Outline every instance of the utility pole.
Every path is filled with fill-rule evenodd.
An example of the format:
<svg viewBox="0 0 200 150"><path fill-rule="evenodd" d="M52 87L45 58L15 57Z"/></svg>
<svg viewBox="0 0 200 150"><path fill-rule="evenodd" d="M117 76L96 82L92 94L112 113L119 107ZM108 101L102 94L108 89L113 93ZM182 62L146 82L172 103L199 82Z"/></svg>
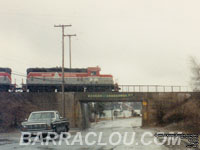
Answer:
<svg viewBox="0 0 200 150"><path fill-rule="evenodd" d="M64 88L64 35L65 37L64 31L65 27L71 27L71 25L54 25L54 27L61 27L62 29L62 95L63 109L63 115L65 118L65 98L64 91L65 93Z"/></svg>
<svg viewBox="0 0 200 150"><path fill-rule="evenodd" d="M72 68L71 57L71 38L72 36L76 36L76 34L69 34L64 36L68 36L69 38L69 58L70 70Z"/></svg>

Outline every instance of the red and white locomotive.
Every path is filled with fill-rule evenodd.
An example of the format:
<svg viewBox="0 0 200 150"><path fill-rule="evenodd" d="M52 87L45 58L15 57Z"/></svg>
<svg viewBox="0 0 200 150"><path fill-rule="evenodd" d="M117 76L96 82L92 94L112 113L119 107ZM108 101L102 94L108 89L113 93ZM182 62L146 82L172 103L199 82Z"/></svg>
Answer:
<svg viewBox="0 0 200 150"><path fill-rule="evenodd" d="M102 70L98 67L89 67L87 68L74 68L70 69L66 68L64 70L64 87L65 91L81 92L86 91L93 92L102 91L100 92L110 91L114 90L114 85L113 76L111 75L100 74L100 70ZM28 68L27 70L27 74L26 89L30 92L52 92L56 91L60 92L61 91L62 79L62 68Z"/></svg>
<svg viewBox="0 0 200 150"><path fill-rule="evenodd" d="M0 91L2 92L3 91L7 92L12 89L13 85L12 86L11 73L12 72L10 68L0 68Z"/></svg>

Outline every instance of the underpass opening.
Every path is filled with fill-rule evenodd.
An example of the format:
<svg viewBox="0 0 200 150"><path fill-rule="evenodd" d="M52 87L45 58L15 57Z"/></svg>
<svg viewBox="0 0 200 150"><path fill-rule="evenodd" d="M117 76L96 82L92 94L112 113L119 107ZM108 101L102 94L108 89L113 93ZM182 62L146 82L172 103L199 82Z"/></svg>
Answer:
<svg viewBox="0 0 200 150"><path fill-rule="evenodd" d="M142 107L141 106L141 102L97 102L93 103L89 103L91 110L91 121L97 120L95 121L102 120L110 120L127 118L136 117L141 117L142 115L141 111Z"/></svg>
<svg viewBox="0 0 200 150"><path fill-rule="evenodd" d="M174 106L169 109L173 109L176 105L180 103L181 104L188 100L188 98L192 96L192 93L184 92L131 92L104 92L90 93L84 92L86 93L76 93L76 97L77 101L81 104L86 103L85 105L87 105L90 103L100 103L98 102L105 103L120 103L138 102L142 103L142 127L149 127L159 125L160 121L164 121L163 118L163 113L165 114L168 110L165 109L170 107L168 106ZM84 117L85 112L82 112L82 116L79 116L83 118L83 119L79 122L83 123L82 120L89 120L89 118L84 118ZM86 126L81 126L84 128L88 128L87 124L84 124ZM89 109L85 109L86 112ZM86 107L82 107L80 108L84 108Z"/></svg>
<svg viewBox="0 0 200 150"><path fill-rule="evenodd" d="M82 119L82 128L85 129L90 127L90 122L97 122L102 120L106 120L123 119L135 117L140 117L141 119L141 126L145 125L145 120L143 119L147 119L147 113L146 113L144 112L148 109L144 109L143 106L146 107L147 102L143 98L142 94L126 93L115 93L111 92L113 93L82 93L80 98L79 96L79 101L81 105ZM145 116L143 114L145 113Z"/></svg>
<svg viewBox="0 0 200 150"><path fill-rule="evenodd" d="M90 112L89 117L90 122L95 122L107 120L125 119L133 118L138 117L142 118L142 107L141 102L94 102L88 104L90 108Z"/></svg>

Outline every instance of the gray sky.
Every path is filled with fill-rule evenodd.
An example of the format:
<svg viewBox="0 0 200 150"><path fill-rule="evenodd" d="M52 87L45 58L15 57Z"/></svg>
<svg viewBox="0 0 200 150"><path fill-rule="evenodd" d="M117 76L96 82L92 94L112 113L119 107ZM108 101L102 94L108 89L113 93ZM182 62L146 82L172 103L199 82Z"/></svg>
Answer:
<svg viewBox="0 0 200 150"><path fill-rule="evenodd" d="M189 56L200 57L199 49L200 49L200 0L55 0L0 0L0 48L1 52L0 59L0 66L5 67L11 67L13 71L25 74L28 67L50 67L61 66L61 29L52 27L56 24L72 24L72 27L66 29L66 33L76 33L78 37L74 37L72 41L72 66L78 68L99 65L102 69L102 73L112 74L119 84L146 84L187 85L190 79ZM69 66L68 55L68 40L66 37L66 65ZM19 84L21 77L13 76Z"/></svg>

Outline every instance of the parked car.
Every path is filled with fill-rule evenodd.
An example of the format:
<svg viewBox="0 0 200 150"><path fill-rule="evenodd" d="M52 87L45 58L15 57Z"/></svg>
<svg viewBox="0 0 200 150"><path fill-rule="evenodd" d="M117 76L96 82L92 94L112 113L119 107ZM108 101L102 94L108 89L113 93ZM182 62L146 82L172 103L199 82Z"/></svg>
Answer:
<svg viewBox="0 0 200 150"><path fill-rule="evenodd" d="M37 135L38 132L42 132L42 135L47 135L49 131L50 132L55 132L58 134L60 134L62 132L68 132L69 130L69 123L65 118L61 117L58 111L34 111L36 112L32 112L26 121L21 123L22 126L21 131L23 132L27 132L31 133L31 136Z"/></svg>

